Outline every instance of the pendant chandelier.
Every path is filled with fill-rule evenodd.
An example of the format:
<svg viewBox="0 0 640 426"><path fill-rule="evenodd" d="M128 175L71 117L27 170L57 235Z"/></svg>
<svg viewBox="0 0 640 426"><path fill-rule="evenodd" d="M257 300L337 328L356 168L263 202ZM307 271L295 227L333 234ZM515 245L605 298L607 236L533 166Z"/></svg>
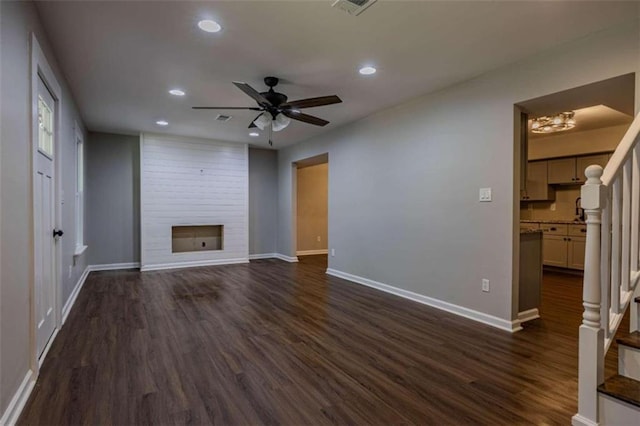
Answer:
<svg viewBox="0 0 640 426"><path fill-rule="evenodd" d="M569 130L575 127L576 123L573 117L576 114L572 111L564 112L551 116L544 116L536 118L532 120L531 129L532 133L542 134L558 132Z"/></svg>

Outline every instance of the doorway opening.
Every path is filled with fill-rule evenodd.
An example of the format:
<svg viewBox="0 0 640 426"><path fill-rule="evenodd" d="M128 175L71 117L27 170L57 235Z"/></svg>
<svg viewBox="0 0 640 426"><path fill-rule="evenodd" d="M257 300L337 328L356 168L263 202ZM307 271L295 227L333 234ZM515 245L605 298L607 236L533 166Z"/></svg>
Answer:
<svg viewBox="0 0 640 426"><path fill-rule="evenodd" d="M295 169L295 227L295 235L294 240L296 256L324 256L325 260L328 253L328 175L329 169L328 154L324 154L295 162Z"/></svg>
<svg viewBox="0 0 640 426"><path fill-rule="evenodd" d="M515 188L520 188L519 204L515 205L514 217L519 224L519 232L515 238L514 261L518 275L514 280L513 296L514 313L522 323L541 317L547 326L567 328L567 332L576 330L580 323L582 314L582 275L584 267L586 228L580 195L581 187L586 181L585 170L587 166L597 164L604 167L633 120L635 111L636 75L632 73L522 102L515 105L516 151L520 153L517 159Z"/></svg>

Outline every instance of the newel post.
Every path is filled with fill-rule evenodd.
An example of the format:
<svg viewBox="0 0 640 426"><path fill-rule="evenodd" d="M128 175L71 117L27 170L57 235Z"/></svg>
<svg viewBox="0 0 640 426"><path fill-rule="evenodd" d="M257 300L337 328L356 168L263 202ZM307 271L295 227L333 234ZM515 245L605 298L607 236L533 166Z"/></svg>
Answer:
<svg viewBox="0 0 640 426"><path fill-rule="evenodd" d="M601 217L606 199L605 193L606 189L601 180L603 170L601 166L593 165L587 168L585 173L588 179L581 189L582 206L585 210L587 227L583 292L583 304L584 308L583 321L579 331L578 409L578 413L573 417L573 424L598 424L598 403L597 388L604 380L604 331L601 322L600 308L601 302L601 266Z"/></svg>

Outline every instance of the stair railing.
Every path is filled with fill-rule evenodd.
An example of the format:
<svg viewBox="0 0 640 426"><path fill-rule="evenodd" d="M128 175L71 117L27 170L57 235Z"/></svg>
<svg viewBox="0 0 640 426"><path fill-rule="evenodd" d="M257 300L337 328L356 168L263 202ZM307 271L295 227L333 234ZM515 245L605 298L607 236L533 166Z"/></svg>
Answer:
<svg viewBox="0 0 640 426"><path fill-rule="evenodd" d="M638 317L637 304L631 303L639 290L640 198L640 113L630 126L605 168L593 164L586 168L587 181L581 188L582 206L585 211L587 228L585 254L583 290L583 320L579 330L578 412L572 419L573 425L598 425L599 421L597 387L604 382L604 362L606 353L613 340L627 307L631 306L631 332L638 329Z"/></svg>

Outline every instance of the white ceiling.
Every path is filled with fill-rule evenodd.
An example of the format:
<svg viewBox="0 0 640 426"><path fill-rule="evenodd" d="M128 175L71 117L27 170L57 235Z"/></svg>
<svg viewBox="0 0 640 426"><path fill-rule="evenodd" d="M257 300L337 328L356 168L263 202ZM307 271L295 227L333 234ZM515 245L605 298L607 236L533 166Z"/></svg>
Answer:
<svg viewBox="0 0 640 426"><path fill-rule="evenodd" d="M274 75L286 81L278 88L292 99L338 94L345 103L304 111L332 122L323 128L296 122L274 137L276 148L292 144L414 97L443 88L557 45L637 17L637 2L432 2L379 1L357 18L331 7L332 0L318 1L294 1L154 2L147 1L75 2L54 1L37 3L41 18L88 127L92 130L121 133L157 132L266 145L264 136L258 140L248 137L247 126L256 114L252 111L231 113L234 117L227 123L214 122L215 112L190 110L193 105L230 106L255 106L249 98L232 85L232 81L246 81L262 92L264 76ZM224 27L221 33L205 34L195 26L198 20L212 17ZM374 64L379 72L371 77L361 77L356 70L364 64ZM188 95L179 99L166 92L175 86L184 89ZM167 119L171 124L163 129L154 124L157 119Z"/></svg>

